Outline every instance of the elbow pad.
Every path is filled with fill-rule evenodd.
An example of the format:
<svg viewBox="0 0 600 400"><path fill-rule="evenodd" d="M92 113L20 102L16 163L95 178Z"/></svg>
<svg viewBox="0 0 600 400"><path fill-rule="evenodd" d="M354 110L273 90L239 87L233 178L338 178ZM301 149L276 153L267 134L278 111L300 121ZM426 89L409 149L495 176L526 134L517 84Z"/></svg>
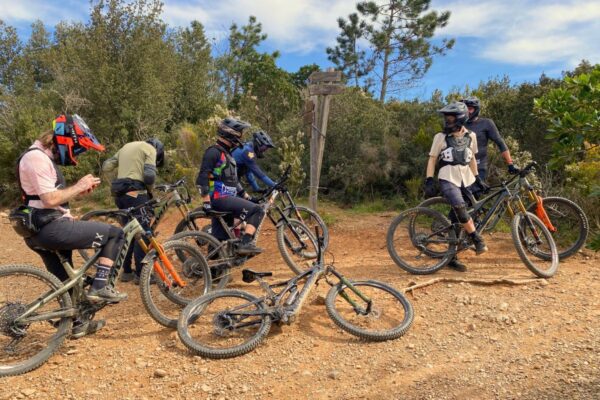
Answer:
<svg viewBox="0 0 600 400"><path fill-rule="evenodd" d="M149 186L153 185L156 179L157 171L155 166L150 164L144 164L143 179L144 184L148 186Z"/></svg>

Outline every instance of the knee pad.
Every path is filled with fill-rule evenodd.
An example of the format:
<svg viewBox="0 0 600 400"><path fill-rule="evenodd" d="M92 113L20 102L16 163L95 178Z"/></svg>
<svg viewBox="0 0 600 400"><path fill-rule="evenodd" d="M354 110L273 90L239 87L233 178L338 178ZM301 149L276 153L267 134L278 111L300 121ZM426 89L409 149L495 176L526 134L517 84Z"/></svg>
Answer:
<svg viewBox="0 0 600 400"><path fill-rule="evenodd" d="M457 217L459 222L464 224L470 220L470 216L468 213L464 204L461 205L452 207Z"/></svg>
<svg viewBox="0 0 600 400"><path fill-rule="evenodd" d="M257 205L248 213L247 220L247 222L252 225L256 227L257 227L260 222L264 216L264 212L263 208Z"/></svg>

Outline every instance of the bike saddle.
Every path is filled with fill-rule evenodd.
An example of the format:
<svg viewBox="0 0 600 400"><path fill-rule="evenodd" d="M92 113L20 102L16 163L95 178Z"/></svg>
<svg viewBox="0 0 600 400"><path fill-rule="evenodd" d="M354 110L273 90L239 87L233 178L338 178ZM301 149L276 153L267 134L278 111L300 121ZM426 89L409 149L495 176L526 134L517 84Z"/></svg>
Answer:
<svg viewBox="0 0 600 400"><path fill-rule="evenodd" d="M243 276L242 280L247 283L251 283L259 277L263 277L272 276L272 272L257 272L250 269L243 269L242 272Z"/></svg>
<svg viewBox="0 0 600 400"><path fill-rule="evenodd" d="M218 217L225 216L231 214L231 212L227 211L220 211L210 210L209 212L205 211L206 215L212 217Z"/></svg>

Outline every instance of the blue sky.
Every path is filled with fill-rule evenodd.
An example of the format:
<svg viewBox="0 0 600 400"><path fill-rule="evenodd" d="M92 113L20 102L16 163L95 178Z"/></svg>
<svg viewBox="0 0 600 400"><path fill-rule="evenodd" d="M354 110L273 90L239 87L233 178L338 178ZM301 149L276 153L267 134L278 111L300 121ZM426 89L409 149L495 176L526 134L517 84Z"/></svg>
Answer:
<svg viewBox="0 0 600 400"><path fill-rule="evenodd" d="M542 73L558 78L562 71L574 68L582 58L595 63L600 62L600 0L567 0L559 1L537 0L432 0L432 9L452 11L449 25L439 32L436 39L455 38L457 43L447 56L436 58L432 68L418 87L398 95L403 98L428 98L436 87L447 93L451 88L476 87L480 81L493 77L508 75L512 82L536 81ZM317 63L323 68L330 66L325 53L326 47L334 45L338 31L336 19L355 11L355 0L165 0L163 19L171 26L186 26L195 18L205 25L208 37L215 39L215 51L219 52L231 21L244 24L250 15L255 15L269 36L263 47L265 51L280 50L279 66L293 72L304 64ZM25 39L29 36L29 24L36 19L42 20L50 30L59 20L86 21L90 3L86 0L0 0L0 18L9 25L16 27L20 36Z"/></svg>

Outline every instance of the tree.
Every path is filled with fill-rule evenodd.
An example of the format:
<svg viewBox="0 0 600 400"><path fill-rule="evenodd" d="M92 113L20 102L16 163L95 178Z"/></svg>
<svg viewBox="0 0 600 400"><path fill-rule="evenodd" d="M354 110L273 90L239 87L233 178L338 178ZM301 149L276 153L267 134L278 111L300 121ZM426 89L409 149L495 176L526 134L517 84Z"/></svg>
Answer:
<svg viewBox="0 0 600 400"><path fill-rule="evenodd" d="M320 67L316 63L305 65L300 67L298 71L290 74L290 78L292 82L295 86L299 88L303 88L307 87L308 83L308 78L312 72L320 71Z"/></svg>
<svg viewBox="0 0 600 400"><path fill-rule="evenodd" d="M22 49L22 45L19 39L15 27L7 26L1 19L0 22L0 88L3 92L10 91L13 89L18 72L18 59Z"/></svg>
<svg viewBox="0 0 600 400"><path fill-rule="evenodd" d="M367 52L359 47L359 41L366 36L368 26L365 20L361 20L357 13L353 13L348 16L347 22L344 18L338 18L338 26L341 32L336 39L337 45L333 48L328 47L326 51L328 55L328 59L334 63L337 70L340 70L349 81L353 81L353 85L359 89L361 78L369 74L373 68L373 63L367 59Z"/></svg>
<svg viewBox="0 0 600 400"><path fill-rule="evenodd" d="M443 55L454 46L454 39L443 39L439 45L434 44L432 39L437 29L446 26L450 16L450 12L429 11L430 0L389 0L382 5L372 1L364 1L357 4L357 9L364 20L355 24L357 28L370 44L369 52L365 55L367 62L360 61L359 65L368 67L367 80L374 80L379 88L379 100L384 101L387 95L398 91L413 84L424 76L432 64L434 55ZM348 54L345 58L351 62L363 58L360 52L351 53L353 29L352 15L351 14L350 25L346 24L341 35L345 47L340 47L341 55ZM366 24L362 33L362 22Z"/></svg>
<svg viewBox="0 0 600 400"><path fill-rule="evenodd" d="M242 70L257 60L259 56L257 48L268 36L262 33L262 24L258 23L255 16L250 16L248 24L239 29L237 24L233 23L230 28L228 51L216 61L221 72L227 102L230 103L239 95L242 76ZM272 55L277 58L277 52Z"/></svg>

